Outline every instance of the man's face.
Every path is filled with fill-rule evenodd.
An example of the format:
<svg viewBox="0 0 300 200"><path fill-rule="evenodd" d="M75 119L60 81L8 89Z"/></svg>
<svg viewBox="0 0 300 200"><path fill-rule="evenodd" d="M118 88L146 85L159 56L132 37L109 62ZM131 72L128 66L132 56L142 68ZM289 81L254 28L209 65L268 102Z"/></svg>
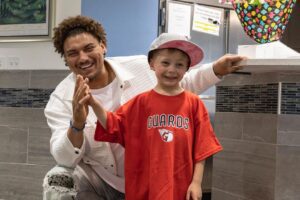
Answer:
<svg viewBox="0 0 300 200"><path fill-rule="evenodd" d="M71 36L66 39L64 43L64 58L70 69L70 70L76 74L81 74L84 78L88 78L92 83L93 81L98 82L102 78L101 76L105 74L104 59L104 54L106 51L106 46L101 42L99 43L97 39L92 35L88 33L82 33L77 35Z"/></svg>

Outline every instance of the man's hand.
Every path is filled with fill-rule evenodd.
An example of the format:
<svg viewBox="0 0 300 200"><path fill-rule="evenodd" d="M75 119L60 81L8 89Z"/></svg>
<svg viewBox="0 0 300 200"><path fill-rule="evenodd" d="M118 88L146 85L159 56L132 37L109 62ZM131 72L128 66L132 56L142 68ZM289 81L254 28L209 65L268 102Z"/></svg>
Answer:
<svg viewBox="0 0 300 200"><path fill-rule="evenodd" d="M241 61L247 59L246 57L237 55L227 54L226 54L213 63L213 69L216 76L223 76L236 71L243 68L241 66L237 66L236 63Z"/></svg>
<svg viewBox="0 0 300 200"><path fill-rule="evenodd" d="M83 104L82 98L86 96L87 91L88 87L87 85L88 79L85 79L85 81L81 75L77 75L76 79L76 83L74 93L72 104L73 110L73 126L79 128L83 127L86 121L88 113L88 105L84 103Z"/></svg>

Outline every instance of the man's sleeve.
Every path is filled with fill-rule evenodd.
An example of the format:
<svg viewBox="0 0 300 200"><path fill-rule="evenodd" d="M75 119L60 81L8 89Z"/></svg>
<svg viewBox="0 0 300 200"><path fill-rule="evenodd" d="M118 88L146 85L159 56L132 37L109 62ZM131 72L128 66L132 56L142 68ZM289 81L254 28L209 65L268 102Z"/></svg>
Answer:
<svg viewBox="0 0 300 200"><path fill-rule="evenodd" d="M195 66L195 69L192 68L191 70L187 72L181 82L181 85L184 89L194 93L198 95L203 92L210 87L214 85L220 81L220 80L215 74L213 70L212 63L208 64L202 65L198 67Z"/></svg>
<svg viewBox="0 0 300 200"><path fill-rule="evenodd" d="M56 95L51 95L50 99L44 111L47 122L51 130L52 134L50 141L50 149L51 153L58 164L68 167L75 167L82 157L85 151L85 138L84 140L81 149L75 149L67 136L67 132L69 128L70 119L72 119L71 106L71 102L65 102Z"/></svg>

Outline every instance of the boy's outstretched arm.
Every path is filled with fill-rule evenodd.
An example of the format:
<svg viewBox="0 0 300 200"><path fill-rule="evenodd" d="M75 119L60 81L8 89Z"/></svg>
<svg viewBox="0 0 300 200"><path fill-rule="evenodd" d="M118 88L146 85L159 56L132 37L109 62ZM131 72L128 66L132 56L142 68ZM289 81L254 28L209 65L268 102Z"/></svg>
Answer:
<svg viewBox="0 0 300 200"><path fill-rule="evenodd" d="M98 121L100 122L104 129L108 128L106 127L107 121L107 113L106 111L100 102L97 100L90 94L90 98L88 102L89 104L92 108L94 112L97 117Z"/></svg>
<svg viewBox="0 0 300 200"><path fill-rule="evenodd" d="M201 200L202 198L202 185L201 187L203 176L204 168L205 164L205 160L204 160L197 162L194 166L194 170L193 177L192 181L188 188L186 196L186 200Z"/></svg>
<svg viewBox="0 0 300 200"><path fill-rule="evenodd" d="M87 84L88 80L86 79L85 87L86 89L85 96L81 99L79 103L83 105L86 104L90 105L92 108L94 112L97 117L98 121L100 122L104 129L106 129L107 118L107 114L106 111L99 101L94 98L90 92L90 89L88 85Z"/></svg>

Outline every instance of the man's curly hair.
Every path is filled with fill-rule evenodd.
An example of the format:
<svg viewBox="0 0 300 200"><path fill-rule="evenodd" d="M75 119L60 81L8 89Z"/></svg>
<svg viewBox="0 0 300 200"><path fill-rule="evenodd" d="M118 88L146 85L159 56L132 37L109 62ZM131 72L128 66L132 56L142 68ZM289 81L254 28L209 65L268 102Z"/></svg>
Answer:
<svg viewBox="0 0 300 200"><path fill-rule="evenodd" d="M82 33L88 33L94 36L98 41L103 43L105 46L107 45L106 34L104 29L101 24L94 20L88 17L79 15L74 17L70 17L62 21L58 26L53 29L54 33L53 40L55 51L59 53L63 58L64 54L64 43L67 37L76 35Z"/></svg>

